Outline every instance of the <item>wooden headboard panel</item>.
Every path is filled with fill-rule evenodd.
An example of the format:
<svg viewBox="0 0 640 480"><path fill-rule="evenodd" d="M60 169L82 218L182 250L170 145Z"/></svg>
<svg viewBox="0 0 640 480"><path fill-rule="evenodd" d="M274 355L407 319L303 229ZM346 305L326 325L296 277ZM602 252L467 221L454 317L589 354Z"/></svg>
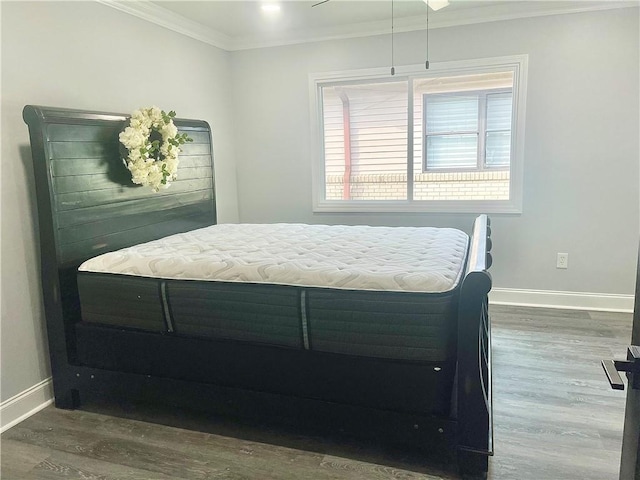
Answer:
<svg viewBox="0 0 640 480"><path fill-rule="evenodd" d="M75 267L88 258L106 252L216 223L215 196L211 131L209 125L203 121L176 119L175 123L180 132L185 132L195 141L182 146L177 180L167 189L155 194L149 187L135 185L131 182L129 172L122 162L118 136L128 118L124 115L27 105L22 115L29 128L39 215L41 246L44 258L60 267Z"/></svg>

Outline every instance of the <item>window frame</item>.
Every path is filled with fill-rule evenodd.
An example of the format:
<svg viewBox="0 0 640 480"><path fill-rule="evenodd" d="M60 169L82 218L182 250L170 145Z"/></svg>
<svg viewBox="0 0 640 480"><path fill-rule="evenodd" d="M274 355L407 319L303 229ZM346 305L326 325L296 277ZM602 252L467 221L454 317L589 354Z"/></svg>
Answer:
<svg viewBox="0 0 640 480"><path fill-rule="evenodd" d="M379 68L317 73L311 73L309 77L312 148L312 204L314 213L386 213L422 212L445 213L491 213L522 214L524 143L528 59L527 54L501 57L432 63L426 72L423 65L396 66L396 76L390 76L388 67ZM500 72L513 71L511 150L509 200L413 200L413 144L414 140L413 123L413 83L415 79ZM325 200L325 165L322 88L328 86L380 81L395 81L406 80L408 85L407 180L407 200Z"/></svg>

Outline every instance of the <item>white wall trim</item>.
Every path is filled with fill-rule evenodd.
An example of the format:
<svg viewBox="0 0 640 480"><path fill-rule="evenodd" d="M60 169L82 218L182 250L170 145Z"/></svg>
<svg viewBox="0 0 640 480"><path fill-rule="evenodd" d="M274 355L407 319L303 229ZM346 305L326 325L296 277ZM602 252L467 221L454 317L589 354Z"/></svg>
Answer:
<svg viewBox="0 0 640 480"><path fill-rule="evenodd" d="M51 376L35 385L16 395L8 399L0 404L0 433L4 432L27 418L53 403L53 389Z"/></svg>
<svg viewBox="0 0 640 480"><path fill-rule="evenodd" d="M285 32L280 38L266 39L255 36L233 37L198 22L191 20L149 1L111 0L96 0L97 2L227 51L232 51L280 46L379 35L389 33L389 21L379 21L342 25L326 28ZM595 4L591 2L532 2L525 4L516 11L506 4L484 5L478 2L479 6L461 11L442 11L430 21L430 28L439 28L562 14L580 13L623 8L638 7L637 1L610 1ZM424 19L416 17L397 18L395 32L419 31L424 29Z"/></svg>
<svg viewBox="0 0 640 480"><path fill-rule="evenodd" d="M96 0L97 2L134 16L192 38L227 51L232 50L233 42L232 38L224 34L199 23L176 14L171 11L150 2L135 2L123 0Z"/></svg>
<svg viewBox="0 0 640 480"><path fill-rule="evenodd" d="M489 295L490 303L498 305L506 305L540 307L563 309L602 311L632 313L634 306L634 295L574 292L517 289L499 288L493 288Z"/></svg>

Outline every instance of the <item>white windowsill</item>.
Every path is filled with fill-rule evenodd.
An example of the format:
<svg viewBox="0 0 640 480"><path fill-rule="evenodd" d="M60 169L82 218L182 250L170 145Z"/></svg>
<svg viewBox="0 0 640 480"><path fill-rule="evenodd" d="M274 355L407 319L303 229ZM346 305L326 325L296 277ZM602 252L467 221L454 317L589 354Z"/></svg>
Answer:
<svg viewBox="0 0 640 480"><path fill-rule="evenodd" d="M313 213L444 213L477 214L483 213L494 214L522 214L522 207L510 201L427 201L423 202L417 201L393 201L389 200L381 201L324 201L315 202L313 209Z"/></svg>

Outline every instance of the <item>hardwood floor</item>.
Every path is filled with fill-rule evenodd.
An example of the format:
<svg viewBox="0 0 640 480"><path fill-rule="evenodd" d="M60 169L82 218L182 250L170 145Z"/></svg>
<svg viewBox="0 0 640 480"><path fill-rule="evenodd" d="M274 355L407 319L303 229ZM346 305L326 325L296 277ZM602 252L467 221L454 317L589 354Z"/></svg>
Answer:
<svg viewBox="0 0 640 480"><path fill-rule="evenodd" d="M602 479L618 479L618 473L624 412L624 394L610 389L600 366L601 358L623 358L630 339L631 315L540 309L511 308L502 307L492 309L494 347L495 429L496 456L491 461L491 479Z"/></svg>
<svg viewBox="0 0 640 480"><path fill-rule="evenodd" d="M2 434L0 438L2 479L40 479L126 480L135 479L368 479L458 479L456 473L410 454L342 440L330 439L236 423L200 414L171 411L160 407L120 406L90 404L77 411L60 410L49 407ZM610 389L599 363L603 358L623 358L630 339L632 314L622 314L496 306L491 308L492 319L495 404L495 455L490 461L489 480L616 480L618 476L624 409L624 393Z"/></svg>

